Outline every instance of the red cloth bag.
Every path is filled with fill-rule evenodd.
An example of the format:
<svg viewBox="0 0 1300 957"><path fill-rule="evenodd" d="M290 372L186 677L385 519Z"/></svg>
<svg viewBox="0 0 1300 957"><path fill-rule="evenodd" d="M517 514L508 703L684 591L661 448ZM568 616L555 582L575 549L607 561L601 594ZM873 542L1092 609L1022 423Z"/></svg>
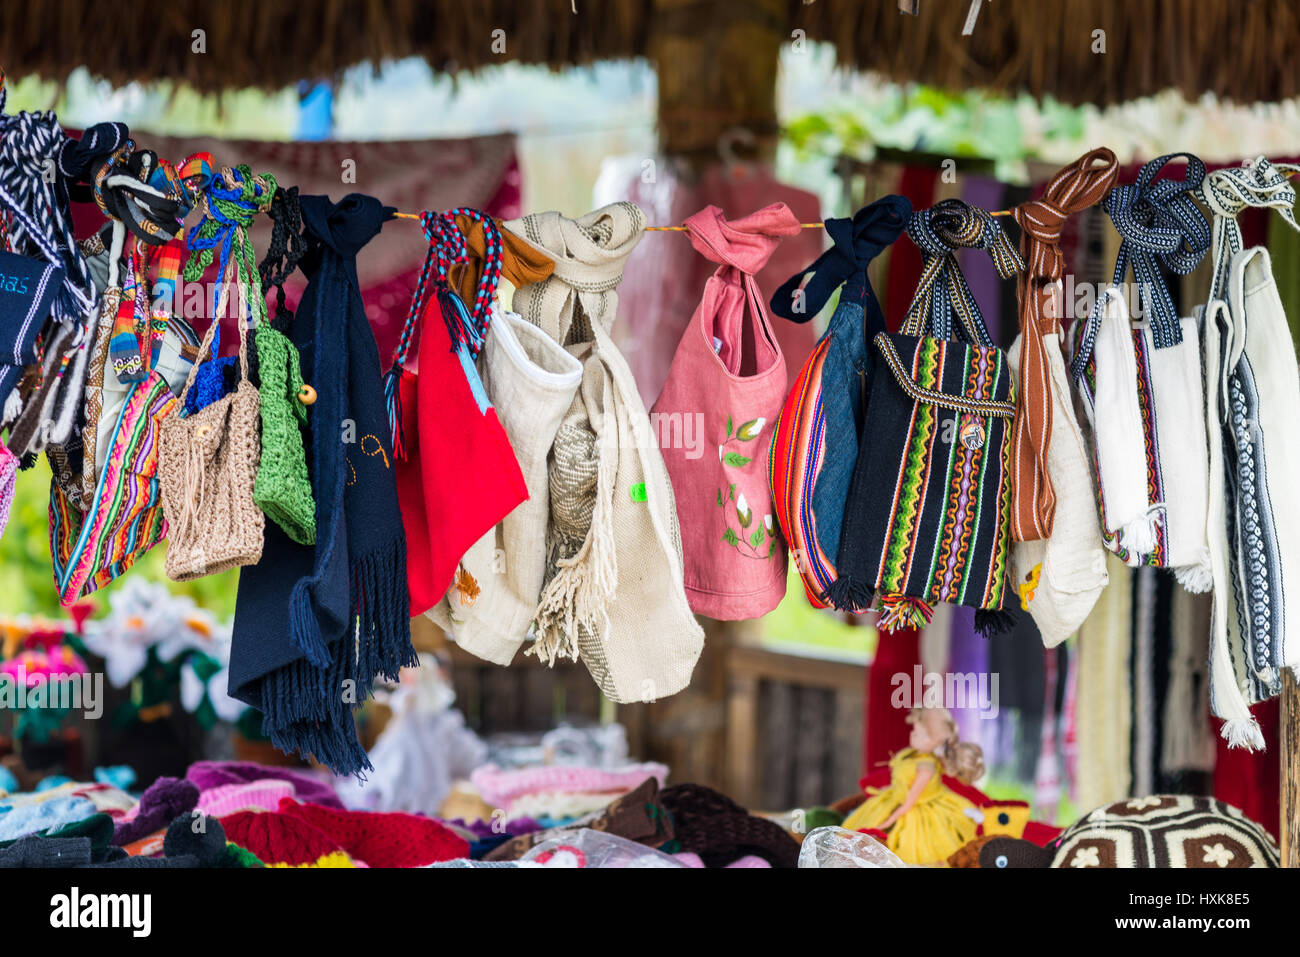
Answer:
<svg viewBox="0 0 1300 957"><path fill-rule="evenodd" d="M474 359L484 337L500 269L500 261L486 263L472 314L445 278L451 265L469 261L468 249L450 213L424 216L430 241L430 263L438 263L436 280L428 264L407 321L389 388L396 387L398 401L394 424L403 441L395 444L397 490L407 541L407 571L412 617L433 608L451 586L460 560L467 550L528 496L526 484L512 448L483 387ZM416 362L410 364L407 353L418 326L419 338ZM483 224L499 249L500 239L490 218Z"/></svg>

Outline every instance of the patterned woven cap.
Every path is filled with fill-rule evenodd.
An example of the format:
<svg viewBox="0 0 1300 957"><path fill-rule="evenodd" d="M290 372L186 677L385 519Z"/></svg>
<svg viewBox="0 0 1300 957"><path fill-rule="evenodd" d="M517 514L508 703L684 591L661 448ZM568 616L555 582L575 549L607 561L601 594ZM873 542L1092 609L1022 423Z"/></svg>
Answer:
<svg viewBox="0 0 1300 957"><path fill-rule="evenodd" d="M1208 797L1180 795L1157 795L1124 800L1098 808L1071 826L1060 836L1052 866L1067 868L1183 868L1218 869L1280 866L1280 851L1266 831L1235 807Z"/></svg>

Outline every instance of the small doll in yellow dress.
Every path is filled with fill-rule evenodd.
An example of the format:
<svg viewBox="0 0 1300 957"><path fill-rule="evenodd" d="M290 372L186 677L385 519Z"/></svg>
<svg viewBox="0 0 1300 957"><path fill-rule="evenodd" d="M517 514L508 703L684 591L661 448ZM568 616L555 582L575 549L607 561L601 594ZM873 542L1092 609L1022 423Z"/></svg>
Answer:
<svg viewBox="0 0 1300 957"><path fill-rule="evenodd" d="M948 774L970 785L984 773L982 751L978 745L960 741L955 722L947 709L923 708L914 710L907 720L912 726L908 747L898 752L890 759L891 783L886 789L868 789L873 794L845 819L843 826L851 830L878 829L888 833L887 846L905 862L913 864L938 864L976 836L975 805L943 784L941 774Z"/></svg>

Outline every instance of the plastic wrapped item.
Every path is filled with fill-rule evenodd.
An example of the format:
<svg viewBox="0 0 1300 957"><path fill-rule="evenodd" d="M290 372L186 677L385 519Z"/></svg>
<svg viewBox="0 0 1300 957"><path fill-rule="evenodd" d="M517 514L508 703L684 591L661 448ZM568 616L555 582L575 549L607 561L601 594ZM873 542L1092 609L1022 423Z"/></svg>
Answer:
<svg viewBox="0 0 1300 957"><path fill-rule="evenodd" d="M557 868L676 868L689 869L688 865L667 854L619 836L589 828L583 828L545 841L534 846L521 858L521 862Z"/></svg>
<svg viewBox="0 0 1300 957"><path fill-rule="evenodd" d="M909 866L877 840L866 834L837 826L828 826L815 829L808 833L801 845L798 863L798 868L901 868Z"/></svg>
<svg viewBox="0 0 1300 957"><path fill-rule="evenodd" d="M545 733L497 733L488 739L489 761L504 769L549 765L577 765L606 769L616 768L629 763L626 729L619 723L577 726L565 723Z"/></svg>

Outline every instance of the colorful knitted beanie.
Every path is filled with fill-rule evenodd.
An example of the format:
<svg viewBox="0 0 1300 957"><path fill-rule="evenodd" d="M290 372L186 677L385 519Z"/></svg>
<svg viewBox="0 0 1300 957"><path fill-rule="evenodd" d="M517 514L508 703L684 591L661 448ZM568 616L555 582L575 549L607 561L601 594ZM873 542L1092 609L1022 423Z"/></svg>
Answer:
<svg viewBox="0 0 1300 957"><path fill-rule="evenodd" d="M223 818L220 822L229 841L246 850L269 867L325 867L346 868L355 866L351 858L322 832L306 821L292 815L269 812L241 811Z"/></svg>
<svg viewBox="0 0 1300 957"><path fill-rule="evenodd" d="M435 820L417 815L395 812L341 811L312 804L301 804L287 798L280 802L279 814L292 816L315 827L355 859L376 868L421 867L434 863L469 856L469 843Z"/></svg>
<svg viewBox="0 0 1300 957"><path fill-rule="evenodd" d="M294 797L294 785L288 781L268 779L263 781L224 785L205 790L199 795L197 808L207 815L220 818L245 810L264 811L276 811L282 799Z"/></svg>

